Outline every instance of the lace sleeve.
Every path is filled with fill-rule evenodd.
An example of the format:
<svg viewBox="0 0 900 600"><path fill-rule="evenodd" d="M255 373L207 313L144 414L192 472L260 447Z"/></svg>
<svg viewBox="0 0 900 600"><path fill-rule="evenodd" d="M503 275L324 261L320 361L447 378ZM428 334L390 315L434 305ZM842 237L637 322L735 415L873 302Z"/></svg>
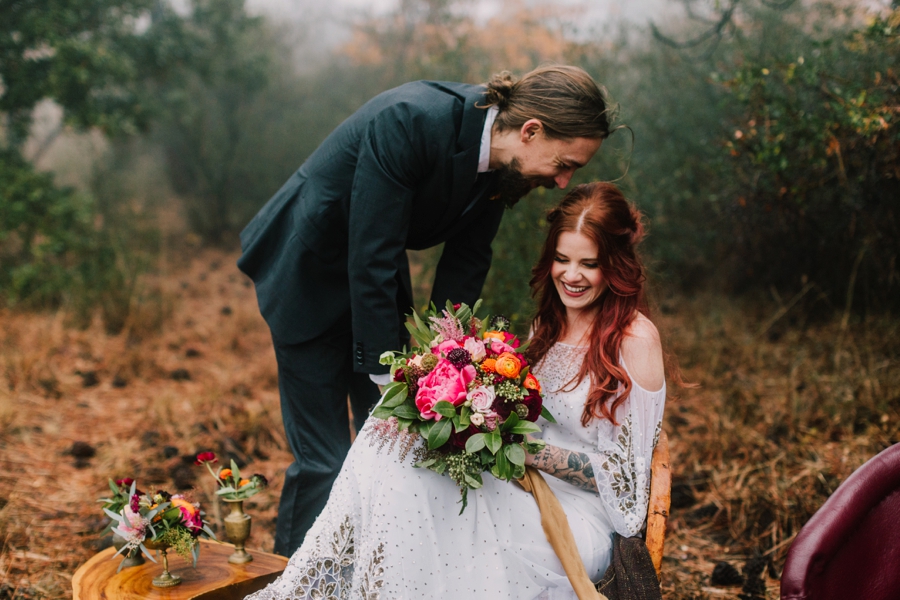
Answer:
<svg viewBox="0 0 900 600"><path fill-rule="evenodd" d="M643 389L635 384L629 396L617 412L619 426L604 420L599 430L598 453L589 455L594 472L600 498L617 532L622 536L631 537L638 535L644 526L649 500L650 469L652 453L659 435L665 400L665 384L659 391L651 392Z"/></svg>

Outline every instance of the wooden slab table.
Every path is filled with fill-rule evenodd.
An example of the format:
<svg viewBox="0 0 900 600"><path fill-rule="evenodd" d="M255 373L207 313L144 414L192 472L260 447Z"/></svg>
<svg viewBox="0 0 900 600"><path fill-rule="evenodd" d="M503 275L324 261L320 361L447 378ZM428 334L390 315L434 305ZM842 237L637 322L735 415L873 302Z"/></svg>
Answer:
<svg viewBox="0 0 900 600"><path fill-rule="evenodd" d="M286 567L288 558L259 551L251 551L254 561L240 565L228 564L228 556L235 550L232 544L201 540L200 556L196 568L173 552L169 552L169 571L182 577L182 584L173 587L159 588L152 586L151 580L162 572L161 559L156 563L148 560L141 566L126 568L116 573L121 557L112 558L116 551L112 548L107 548L91 558L76 571L72 579L73 591L73 600L129 600L148 599L171 600L227 600L236 599L263 588L277 577Z"/></svg>

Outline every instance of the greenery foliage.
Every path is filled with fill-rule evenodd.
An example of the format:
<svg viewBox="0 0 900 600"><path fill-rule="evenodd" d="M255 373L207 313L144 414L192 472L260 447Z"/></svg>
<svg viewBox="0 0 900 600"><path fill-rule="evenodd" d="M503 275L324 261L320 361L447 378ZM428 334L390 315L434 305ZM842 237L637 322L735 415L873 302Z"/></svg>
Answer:
<svg viewBox="0 0 900 600"><path fill-rule="evenodd" d="M733 282L743 288L758 280L782 288L798 288L808 280L815 283L834 305L850 308L854 291L861 293L865 305L874 308L900 308L900 285L897 263L900 252L900 214L896 208L900 192L900 132L896 102L900 85L896 69L900 55L900 12L870 19L862 27L804 35L795 24L771 25L778 36L792 42L775 45L738 63L723 84L742 114L732 122L731 139L725 144L731 158L725 164L735 175L725 188L730 196L726 214Z"/></svg>

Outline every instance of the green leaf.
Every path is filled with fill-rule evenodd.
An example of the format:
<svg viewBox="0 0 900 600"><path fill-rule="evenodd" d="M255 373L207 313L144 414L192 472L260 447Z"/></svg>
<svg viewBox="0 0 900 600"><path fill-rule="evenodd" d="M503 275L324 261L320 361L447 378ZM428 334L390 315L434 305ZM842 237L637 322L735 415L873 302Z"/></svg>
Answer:
<svg viewBox="0 0 900 600"><path fill-rule="evenodd" d="M482 304L483 300L482 299L478 299L473 306L471 310L473 315L473 316L477 316L477 313Z"/></svg>
<svg viewBox="0 0 900 600"><path fill-rule="evenodd" d="M456 409L450 402L446 401L438 401L432 408L433 411L445 417L452 417L456 416Z"/></svg>
<svg viewBox="0 0 900 600"><path fill-rule="evenodd" d="M403 404L393 409L392 414L400 419L413 420L418 419L420 415L419 411L411 406L407 404Z"/></svg>
<svg viewBox="0 0 900 600"><path fill-rule="evenodd" d="M502 441L500 433L496 430L495 431L485 434L485 445L490 452L495 455L500 449L502 445Z"/></svg>
<svg viewBox="0 0 900 600"><path fill-rule="evenodd" d="M427 348L430 344L431 339L414 326L407 322L404 324L409 332L419 345L419 346Z"/></svg>
<svg viewBox="0 0 900 600"><path fill-rule="evenodd" d="M516 412L511 412L504 423L502 425L500 429L503 432L507 432L509 431L518 424L520 420Z"/></svg>
<svg viewBox="0 0 900 600"><path fill-rule="evenodd" d="M510 433L519 434L525 435L525 434L541 432L541 427L532 422L524 420L520 420L515 426L510 429Z"/></svg>
<svg viewBox="0 0 900 600"><path fill-rule="evenodd" d="M427 440L431 429L435 424L437 422L428 420L430 421L418 421L418 432L421 436Z"/></svg>
<svg viewBox="0 0 900 600"><path fill-rule="evenodd" d="M381 406L392 408L400 405L408 398L408 385L404 382L393 382L385 387L384 396Z"/></svg>
<svg viewBox="0 0 900 600"><path fill-rule="evenodd" d="M467 406L463 406L460 411L459 420L459 424L462 429L467 428L471 423L470 417L471 413L471 409Z"/></svg>
<svg viewBox="0 0 900 600"><path fill-rule="evenodd" d="M483 481L480 474L471 474L466 473L464 476L465 481L468 486L473 489L480 489L483 485Z"/></svg>
<svg viewBox="0 0 900 600"><path fill-rule="evenodd" d="M503 479L508 481L511 477L511 473L510 464L504 452L498 452L496 455L496 465L498 469L498 478Z"/></svg>
<svg viewBox="0 0 900 600"><path fill-rule="evenodd" d="M233 478L234 477L235 481L240 482L241 478L240 470L233 458L230 462L232 473Z"/></svg>
<svg viewBox="0 0 900 600"><path fill-rule="evenodd" d="M437 460L435 458L431 458L415 463L414 467L419 468L427 468L434 464Z"/></svg>
<svg viewBox="0 0 900 600"><path fill-rule="evenodd" d="M525 465L513 465L512 474L512 479L520 479L524 476L525 472Z"/></svg>
<svg viewBox="0 0 900 600"><path fill-rule="evenodd" d="M452 421L448 419L443 419L435 423L430 430L428 434L428 449L433 450L440 447L447 442L452 431Z"/></svg>
<svg viewBox="0 0 900 600"><path fill-rule="evenodd" d="M478 452L485 447L485 433L477 433L472 436L467 440L465 448L466 452L473 454Z"/></svg>
<svg viewBox="0 0 900 600"><path fill-rule="evenodd" d="M372 416L379 419L386 420L393 416L393 409L389 408L379 405L372 411Z"/></svg>
<svg viewBox="0 0 900 600"><path fill-rule="evenodd" d="M404 431L408 430L410 426L413 422L413 420L409 419L398 418L398 427L399 431Z"/></svg>
<svg viewBox="0 0 900 600"><path fill-rule="evenodd" d="M547 446L545 441L539 439L523 442L527 452L532 455L536 454L542 450Z"/></svg>
<svg viewBox="0 0 900 600"><path fill-rule="evenodd" d="M509 445L504 448L504 453L507 459L512 463L516 465L524 465L526 456L525 451L520 444L512 444L514 445Z"/></svg>
<svg viewBox="0 0 900 600"><path fill-rule="evenodd" d="M544 419L551 423L555 423L557 422L550 412L549 412L545 406L542 406L541 415Z"/></svg>

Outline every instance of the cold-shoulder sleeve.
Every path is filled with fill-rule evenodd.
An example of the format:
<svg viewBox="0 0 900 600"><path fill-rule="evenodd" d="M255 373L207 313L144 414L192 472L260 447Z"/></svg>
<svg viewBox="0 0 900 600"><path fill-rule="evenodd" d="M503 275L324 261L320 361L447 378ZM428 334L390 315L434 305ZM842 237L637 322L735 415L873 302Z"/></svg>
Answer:
<svg viewBox="0 0 900 600"><path fill-rule="evenodd" d="M604 420L598 432L598 452L589 454L600 498L613 525L620 536L631 537L638 535L644 526L649 502L650 473L652 454L659 435L665 402L665 386L654 392L646 390L634 384L628 398L617 410L618 426Z"/></svg>

